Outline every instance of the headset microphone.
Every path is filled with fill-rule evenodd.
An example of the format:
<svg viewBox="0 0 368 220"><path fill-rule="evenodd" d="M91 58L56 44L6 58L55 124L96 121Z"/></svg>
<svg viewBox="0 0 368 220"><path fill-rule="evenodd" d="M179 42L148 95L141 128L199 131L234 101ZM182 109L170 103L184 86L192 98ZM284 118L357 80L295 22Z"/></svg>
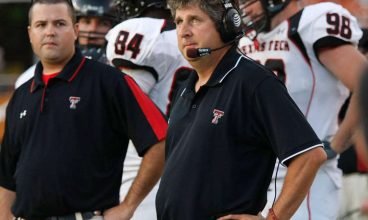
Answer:
<svg viewBox="0 0 368 220"><path fill-rule="evenodd" d="M211 54L211 52L216 50L217 49L212 50L211 48L189 48L186 53L187 57L191 58L195 58L205 56Z"/></svg>
<svg viewBox="0 0 368 220"><path fill-rule="evenodd" d="M234 39L220 47L214 49L208 48L188 48L186 52L187 57L192 58L196 58L205 56L209 55L214 51L220 50L221 49L227 46L232 44L236 41L240 39L243 35L239 35Z"/></svg>

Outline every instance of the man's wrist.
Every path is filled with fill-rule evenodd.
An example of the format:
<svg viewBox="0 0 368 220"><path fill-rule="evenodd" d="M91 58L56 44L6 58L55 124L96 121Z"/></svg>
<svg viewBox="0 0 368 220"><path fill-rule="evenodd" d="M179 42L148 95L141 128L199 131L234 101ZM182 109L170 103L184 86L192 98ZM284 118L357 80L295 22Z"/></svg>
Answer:
<svg viewBox="0 0 368 220"><path fill-rule="evenodd" d="M274 208L270 208L267 216L267 220L279 220L279 219L273 209Z"/></svg>

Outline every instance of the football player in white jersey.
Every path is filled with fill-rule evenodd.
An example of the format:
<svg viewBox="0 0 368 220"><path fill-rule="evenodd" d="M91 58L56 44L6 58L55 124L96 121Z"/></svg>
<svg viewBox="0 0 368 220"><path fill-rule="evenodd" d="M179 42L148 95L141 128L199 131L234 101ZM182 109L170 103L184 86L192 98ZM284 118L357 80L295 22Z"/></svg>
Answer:
<svg viewBox="0 0 368 220"><path fill-rule="evenodd" d="M320 3L308 6L303 8L299 0L240 0L243 20L245 24L244 29L247 37L240 40L239 47L244 54L273 70L286 85L290 94L313 128L320 139L324 141L326 150L329 155L329 159L320 169L307 197L293 218L297 220L329 220L337 218L339 203L339 190L341 186L342 173L337 167L337 158L336 153L340 153L351 145L358 124L357 103L355 91L359 76L364 70L364 66L367 65L365 57L358 51L357 44L362 34L356 19L345 9L339 5L332 3ZM272 205L275 194L279 194L282 186L286 168L281 167L277 175L275 184L271 183L266 210ZM338 127L337 116L342 104L349 95L349 91L353 92L352 100L343 123Z"/></svg>
<svg viewBox="0 0 368 220"><path fill-rule="evenodd" d="M132 76L138 84L149 96L162 111L168 115L170 110L170 101L171 97L175 97L176 90L187 77L188 73L191 71L191 67L182 56L178 49L175 26L172 20L170 12L167 8L166 0L120 0L120 10L123 16L126 16L125 20L110 30L106 37L108 43L106 52L108 60L115 66L119 68L125 73ZM134 147L130 144L124 164L123 178L120 195L123 200L138 171L141 160L138 156ZM135 220L150 219L156 219L155 201L155 197L158 187L158 183L141 204L136 211L133 218Z"/></svg>

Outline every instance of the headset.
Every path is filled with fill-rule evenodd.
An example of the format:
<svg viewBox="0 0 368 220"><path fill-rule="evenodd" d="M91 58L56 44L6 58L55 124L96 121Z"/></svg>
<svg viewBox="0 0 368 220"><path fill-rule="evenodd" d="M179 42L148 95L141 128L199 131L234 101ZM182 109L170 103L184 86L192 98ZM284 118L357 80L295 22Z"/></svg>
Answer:
<svg viewBox="0 0 368 220"><path fill-rule="evenodd" d="M238 9L235 8L231 2L231 0L221 0L222 4L225 9L222 19L222 23L219 30L221 38L225 44L226 43L232 41L238 38L243 35L242 23L241 16L238 10Z"/></svg>
<svg viewBox="0 0 368 220"><path fill-rule="evenodd" d="M221 0L222 5L225 9L220 25L218 25L220 37L225 44L221 46L216 48L189 48L186 52L187 57L192 58L196 58L206 56L210 54L214 51L219 50L229 45L236 43L244 34L242 20L239 12L233 5L230 0Z"/></svg>

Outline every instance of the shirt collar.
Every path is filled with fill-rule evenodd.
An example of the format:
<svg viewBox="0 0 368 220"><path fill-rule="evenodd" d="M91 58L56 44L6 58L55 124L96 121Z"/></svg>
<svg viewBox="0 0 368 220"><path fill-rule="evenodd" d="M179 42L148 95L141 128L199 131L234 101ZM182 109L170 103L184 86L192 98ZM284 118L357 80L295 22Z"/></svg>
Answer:
<svg viewBox="0 0 368 220"><path fill-rule="evenodd" d="M66 65L59 74L55 77L68 82L71 82L79 72L84 63L86 58L83 56L78 48L76 48L76 51L72 58ZM42 79L43 69L42 63L39 61L36 66L34 78L32 82L30 91L33 92L39 87L45 86L44 85L44 83Z"/></svg>
<svg viewBox="0 0 368 220"><path fill-rule="evenodd" d="M210 78L206 84L206 86L215 86L218 84L222 83L222 82L231 71L236 67L241 56L237 50L237 47L233 46L227 52L220 62L219 62Z"/></svg>

